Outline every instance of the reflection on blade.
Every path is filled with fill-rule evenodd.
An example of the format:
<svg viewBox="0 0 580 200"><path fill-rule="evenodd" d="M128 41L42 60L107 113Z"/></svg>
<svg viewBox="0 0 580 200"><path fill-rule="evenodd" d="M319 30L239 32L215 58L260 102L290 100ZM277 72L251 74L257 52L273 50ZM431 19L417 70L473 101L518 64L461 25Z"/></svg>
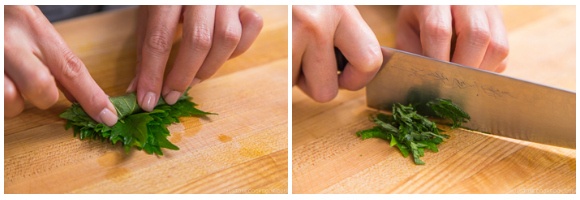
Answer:
<svg viewBox="0 0 580 200"><path fill-rule="evenodd" d="M514 138L575 149L575 117L575 93L504 76L498 74L462 66L447 62L443 62L413 54L383 47L385 62L375 78L367 87L367 103L369 107L380 109L390 108L393 103L416 103L425 102L435 98L443 98L450 99L472 116L469 123L464 124L464 127L482 132Z"/></svg>

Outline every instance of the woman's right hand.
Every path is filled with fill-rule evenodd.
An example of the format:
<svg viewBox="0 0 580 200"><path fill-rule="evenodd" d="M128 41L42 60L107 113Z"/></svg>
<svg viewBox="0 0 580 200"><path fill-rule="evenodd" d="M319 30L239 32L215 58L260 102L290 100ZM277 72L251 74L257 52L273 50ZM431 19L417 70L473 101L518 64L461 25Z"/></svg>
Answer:
<svg viewBox="0 0 580 200"><path fill-rule="evenodd" d="M357 90L363 88L377 73L383 60L381 49L377 38L354 6L292 6L292 35L293 39L292 56L292 84L297 86L313 99L319 102L326 102L332 100L337 94L339 88L351 90ZM334 51L335 47L339 49L349 62L341 74L337 76L337 65Z"/></svg>

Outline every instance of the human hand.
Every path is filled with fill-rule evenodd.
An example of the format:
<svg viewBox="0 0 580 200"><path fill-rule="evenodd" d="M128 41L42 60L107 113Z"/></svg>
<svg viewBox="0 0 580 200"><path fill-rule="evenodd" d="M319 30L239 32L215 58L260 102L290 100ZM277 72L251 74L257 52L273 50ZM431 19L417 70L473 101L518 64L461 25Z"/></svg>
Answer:
<svg viewBox="0 0 580 200"><path fill-rule="evenodd" d="M358 90L365 86L376 74L382 63L382 54L378 40L354 6L292 6L292 35L293 39L292 60L292 84L297 86L313 99L319 102L326 102L332 100L337 94L339 87L350 90ZM337 65L334 50L336 46L349 61L340 75L337 75Z"/></svg>
<svg viewBox="0 0 580 200"><path fill-rule="evenodd" d="M442 60L491 71L501 72L505 70L509 50L507 36L503 21L501 12L497 6L401 6L397 20L397 27L396 48L414 53L420 54ZM453 55L450 55L453 42L455 42L455 47ZM457 37L457 41L452 41L452 34L455 33Z"/></svg>
<svg viewBox="0 0 580 200"><path fill-rule="evenodd" d="M5 60L4 97L5 117L12 117L21 113L24 108L24 100L28 101L35 106L41 109L46 109L52 106L58 99L59 95L57 85L70 101L78 101L89 116L98 122L104 123L109 126L114 125L118 120L115 109L108 97L92 78L82 61L72 52L51 24L36 6L5 6L4 31L4 56Z"/></svg>
<svg viewBox="0 0 580 200"><path fill-rule="evenodd" d="M170 105L174 104L187 88L196 84L212 76L225 61L237 56L246 51L257 37L263 25L261 16L254 11L244 6L141 6L139 9L137 33L137 58L138 62L136 74L127 91L136 91L139 104L145 111L152 111L157 103L161 93L165 101ZM181 20L183 24L183 35L174 65L164 81L164 73L177 27Z"/></svg>

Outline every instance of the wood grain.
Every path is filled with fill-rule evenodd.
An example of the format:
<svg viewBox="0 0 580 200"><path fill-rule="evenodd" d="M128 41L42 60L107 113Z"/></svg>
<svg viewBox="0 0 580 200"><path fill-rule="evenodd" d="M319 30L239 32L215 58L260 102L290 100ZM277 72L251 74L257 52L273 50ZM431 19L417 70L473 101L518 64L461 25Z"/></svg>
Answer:
<svg viewBox="0 0 580 200"><path fill-rule="evenodd" d="M15 118L5 120L5 148L4 189L6 193L287 193L288 181L288 120L288 110L287 10L287 6L251 6L264 18L264 28L254 45L243 55L227 62L214 77L192 88L189 93L201 109L220 114L201 119L190 117L182 118L182 122L170 126L171 135L169 139L180 147L179 151L164 150L164 157L158 157L139 151L124 152L122 147L96 141L83 141L73 137L72 130L64 131L64 121L57 116L71 104L62 97L56 105L47 110L39 110L28 105L23 113ZM81 58L98 84L110 95L122 95L134 75L135 57L135 8L71 19L54 25L75 53Z"/></svg>
<svg viewBox="0 0 580 200"><path fill-rule="evenodd" d="M427 164L423 166L416 166L410 158L403 158L396 148L391 148L386 141L375 139L361 141L354 132L374 126L367 117L375 111L366 107L365 91L340 91L336 99L328 103L322 104L312 101L297 88L293 88L292 103L292 193L576 193L576 150L527 142L459 129L446 131L451 137L439 146L441 151L437 153L427 152L423 159ZM510 45L510 55L506 75L565 89L575 91L575 6L501 6L505 19ZM394 38L396 7L384 6L358 6L359 10L384 46L394 46Z"/></svg>

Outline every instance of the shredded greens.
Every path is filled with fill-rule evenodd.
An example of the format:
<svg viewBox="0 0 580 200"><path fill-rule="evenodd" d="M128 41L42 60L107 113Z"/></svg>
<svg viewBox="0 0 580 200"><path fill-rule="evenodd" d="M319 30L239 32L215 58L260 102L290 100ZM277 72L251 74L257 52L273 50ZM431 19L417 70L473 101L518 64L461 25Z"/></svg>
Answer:
<svg viewBox="0 0 580 200"><path fill-rule="evenodd" d="M424 150L427 149L435 152L439 151L437 146L450 136L442 133L444 131L436 127L436 123L417 113L416 109L411 104L407 106L396 103L392 107L392 115L388 115L380 113L370 118L376 124L373 128L356 132L356 135L362 139L376 138L380 138L384 140L390 141L390 146L396 146L403 156L407 157L412 153L414 163L418 165L422 165L426 164L419 158L424 156ZM459 107L446 99L436 99L425 104L437 115L442 118L453 120L452 128L457 128L463 123L469 120L470 116Z"/></svg>
<svg viewBox="0 0 580 200"><path fill-rule="evenodd" d="M86 139L94 139L103 141L107 140L114 144L121 141L127 153L133 147L144 151L149 154L163 155L161 148L176 150L180 149L170 142L167 138L170 134L167 125L179 122L179 117L192 116L202 117L214 113L205 112L195 108L196 104L192 102L190 98L185 91L184 93L175 104L170 106L161 98L152 112L143 112L138 105L135 93L131 93L123 96L111 97L110 100L116 109L119 120L114 126L110 127L95 121L87 115L78 103L73 103L73 105L59 116L67 120L65 129L73 128L75 137L78 135L81 140Z"/></svg>

